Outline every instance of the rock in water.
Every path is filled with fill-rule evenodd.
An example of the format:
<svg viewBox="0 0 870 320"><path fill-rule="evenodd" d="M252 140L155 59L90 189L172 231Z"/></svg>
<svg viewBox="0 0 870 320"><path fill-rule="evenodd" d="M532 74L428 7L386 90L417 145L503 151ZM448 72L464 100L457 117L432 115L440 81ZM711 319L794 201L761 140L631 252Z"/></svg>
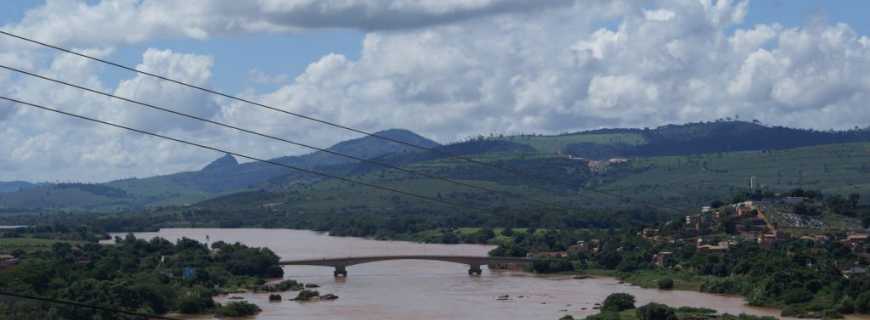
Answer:
<svg viewBox="0 0 870 320"><path fill-rule="evenodd" d="M320 296L318 291L312 290L304 290L300 291L296 298L292 299L295 301L303 301L301 302L311 301L319 298Z"/></svg>

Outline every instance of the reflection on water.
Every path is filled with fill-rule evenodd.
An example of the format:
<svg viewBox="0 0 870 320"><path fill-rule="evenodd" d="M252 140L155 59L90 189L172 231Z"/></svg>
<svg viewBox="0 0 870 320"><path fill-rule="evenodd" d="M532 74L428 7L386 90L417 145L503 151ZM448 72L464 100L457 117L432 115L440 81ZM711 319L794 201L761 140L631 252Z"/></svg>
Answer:
<svg viewBox="0 0 870 320"><path fill-rule="evenodd" d="M745 306L742 298L683 291L663 291L629 286L609 278L575 280L568 276L543 277L520 272L500 271L485 271L482 277L468 277L467 266L444 262L422 261L384 261L348 267L349 275L346 280L338 281L333 278L331 267L285 267L285 277L319 285L320 294L333 293L341 297L335 301L300 303L290 301L268 302L268 294L237 294L246 300L258 304L264 310L256 319L541 319L555 320L566 314L582 317L598 312L592 308L613 292L627 292L637 297L639 305L653 301L675 306L707 307L734 314L742 313L778 316L779 311ZM446 255L485 255L493 247L482 245L439 245L333 237L308 231L280 229L164 229L156 233L137 233L140 238L162 237L173 241L185 237L205 242L207 238L211 241L240 242L250 246L269 247L284 260L295 259L373 255L406 255L423 254ZM510 295L511 299L506 301L495 300L502 295ZM294 297L294 292L283 293L285 300Z"/></svg>

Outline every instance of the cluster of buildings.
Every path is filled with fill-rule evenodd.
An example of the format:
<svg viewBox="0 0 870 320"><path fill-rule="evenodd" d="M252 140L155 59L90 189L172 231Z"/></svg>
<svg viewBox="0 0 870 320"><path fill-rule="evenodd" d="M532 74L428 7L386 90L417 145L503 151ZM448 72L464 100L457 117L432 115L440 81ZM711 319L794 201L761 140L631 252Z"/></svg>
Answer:
<svg viewBox="0 0 870 320"><path fill-rule="evenodd" d="M19 260L15 257L11 255L2 254L1 256L0 254L0 270L8 268L17 265L18 261Z"/></svg>
<svg viewBox="0 0 870 320"><path fill-rule="evenodd" d="M699 237L721 227L727 221L733 224L733 233L745 241L755 241L762 247L769 248L779 241L787 239L787 235L779 230L770 220L767 215L767 207L764 203L752 201L746 201L716 208L708 207L702 207L700 214L689 215L685 216L685 227L695 232ZM713 250L727 250L727 246L718 245L699 245L698 249Z"/></svg>

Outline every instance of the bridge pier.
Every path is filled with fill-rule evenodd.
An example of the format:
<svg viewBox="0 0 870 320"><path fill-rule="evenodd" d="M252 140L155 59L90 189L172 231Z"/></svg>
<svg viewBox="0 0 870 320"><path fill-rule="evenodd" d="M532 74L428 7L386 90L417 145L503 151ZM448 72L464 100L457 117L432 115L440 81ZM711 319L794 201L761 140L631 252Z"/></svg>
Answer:
<svg viewBox="0 0 870 320"><path fill-rule="evenodd" d="M482 270L480 265L470 265L470 270L469 268L468 274L471 276L481 276L482 274Z"/></svg>
<svg viewBox="0 0 870 320"><path fill-rule="evenodd" d="M347 269L346 271L346 266L335 266L334 277L337 278L346 278L348 274Z"/></svg>

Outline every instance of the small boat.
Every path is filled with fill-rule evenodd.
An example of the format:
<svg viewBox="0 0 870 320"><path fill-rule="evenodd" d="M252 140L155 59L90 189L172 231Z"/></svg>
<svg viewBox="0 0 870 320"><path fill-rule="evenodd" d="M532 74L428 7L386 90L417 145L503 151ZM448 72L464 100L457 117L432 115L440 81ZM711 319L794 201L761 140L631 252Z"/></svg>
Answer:
<svg viewBox="0 0 870 320"><path fill-rule="evenodd" d="M502 301L510 300L510 296L508 295L502 295L498 297L497 300Z"/></svg>

